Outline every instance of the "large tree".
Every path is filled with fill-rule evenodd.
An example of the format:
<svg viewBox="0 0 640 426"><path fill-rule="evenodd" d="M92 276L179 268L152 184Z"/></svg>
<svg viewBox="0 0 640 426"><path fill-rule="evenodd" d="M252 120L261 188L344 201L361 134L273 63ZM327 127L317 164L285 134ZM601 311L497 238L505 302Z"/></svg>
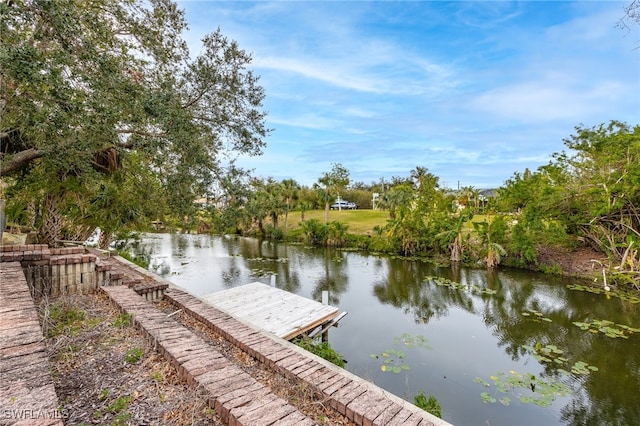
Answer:
<svg viewBox="0 0 640 426"><path fill-rule="evenodd" d="M640 288L640 126L632 126L616 121L590 128L578 126L574 135L564 140L567 150L553 155L553 160L533 173L527 173L522 177L518 175L506 182L506 186L500 192L503 208L521 208L522 215L512 234L514 240L523 236L527 238L534 237L536 233L546 236L554 235L552 225L609 256L612 269L620 279L625 279Z"/></svg>
<svg viewBox="0 0 640 426"><path fill-rule="evenodd" d="M164 201L178 215L190 214L193 199L204 194L213 182L222 177L238 154L260 155L266 130L262 108L264 93L256 77L246 68L252 58L218 30L204 37L199 55L192 59L182 36L187 27L183 14L171 0L17 0L0 2L0 177L8 187L7 195L17 199L30 195L37 224L42 231L47 215L57 216L57 222L93 223L100 210L119 203L149 203L150 198L123 197L118 191L149 191L155 184L136 187L146 180L155 181ZM106 228L121 229L127 220L121 217ZM69 203L70 192L78 199ZM138 209L132 218L145 209Z"/></svg>

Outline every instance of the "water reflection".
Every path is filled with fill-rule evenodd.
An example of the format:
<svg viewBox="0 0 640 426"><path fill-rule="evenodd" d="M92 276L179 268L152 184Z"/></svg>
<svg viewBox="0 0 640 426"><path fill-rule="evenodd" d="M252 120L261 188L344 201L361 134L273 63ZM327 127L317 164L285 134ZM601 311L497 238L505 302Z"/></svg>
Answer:
<svg viewBox="0 0 640 426"><path fill-rule="evenodd" d="M463 268L440 268L425 262L370 256L354 253L277 244L242 238L180 235L148 235L137 250L151 257L152 269L198 295L256 281L269 283L273 274L279 288L321 301L322 291L329 290L331 303L350 313L342 326L330 333L331 344L349 360L348 368L409 401L419 389L434 394L442 404L445 419L457 425L561 425L623 425L640 424L640 406L637 402L640 386L640 335L612 339L599 332L583 331L572 323L605 319L635 327L640 327L639 306L614 298L566 289L570 280L513 270L488 271ZM485 389L472 381L477 376L487 379L492 375L512 370L532 373L538 377L559 380L571 387L573 396L559 399L549 408L519 403L515 390L509 394L513 401L509 407L482 403L479 396ZM379 365L368 356L393 346L393 338L404 333L426 336L433 350L407 351L405 362L411 367L409 372L396 375L380 372ZM526 347L554 345L562 352L562 361L539 362ZM563 374L580 360L599 369L589 374ZM442 277L463 285L459 289L438 285L429 276Z"/></svg>
<svg viewBox="0 0 640 426"><path fill-rule="evenodd" d="M317 301L322 301L322 291L328 291L329 297L328 301L330 305L340 305L340 296L348 290L348 261L345 255L343 257L341 252L330 249L325 251L322 257L322 264L323 274L316 279L312 294L312 298Z"/></svg>

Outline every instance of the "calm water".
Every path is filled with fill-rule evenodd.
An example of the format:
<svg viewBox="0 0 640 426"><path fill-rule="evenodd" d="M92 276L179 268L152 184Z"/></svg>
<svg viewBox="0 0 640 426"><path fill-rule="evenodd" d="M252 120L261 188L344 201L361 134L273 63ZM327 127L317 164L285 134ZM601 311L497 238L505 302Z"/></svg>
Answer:
<svg viewBox="0 0 640 426"><path fill-rule="evenodd" d="M147 234L136 251L150 257L150 269L199 296L256 281L269 284L275 274L277 287L320 301L322 290L330 290L330 303L349 313L339 327L330 329L330 343L346 359L349 370L410 401L421 389L436 396L442 406L444 419L457 425L640 425L640 334L615 339L598 332L584 331L571 323L604 320L640 328L640 305L622 301L618 298L567 289L568 280L511 270L492 272L483 270L438 268L426 263L293 245L276 244L243 238L197 235ZM573 393L557 398L548 408L520 401L520 397L541 397L542 380L551 383L562 382ZM504 384L510 376L534 374L538 380L535 393L527 386L505 387L506 393L499 392L490 376ZM555 345L558 352L547 362L537 361L525 347L537 345ZM381 371L383 352L392 356L391 350L402 350L406 357L389 365L405 368L399 373ZM579 360L598 369L589 374L561 373L558 369L570 370ZM451 288L424 279L429 276L438 276L463 284L464 288ZM431 348L406 346L402 340L407 343L421 335ZM485 404L480 397L484 391L499 402ZM477 383L477 376L489 384Z"/></svg>

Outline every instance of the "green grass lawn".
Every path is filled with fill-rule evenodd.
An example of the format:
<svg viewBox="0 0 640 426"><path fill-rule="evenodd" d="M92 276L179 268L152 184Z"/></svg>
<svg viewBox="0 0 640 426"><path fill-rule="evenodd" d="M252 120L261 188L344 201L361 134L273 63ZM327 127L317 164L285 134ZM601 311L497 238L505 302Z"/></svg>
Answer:
<svg viewBox="0 0 640 426"><path fill-rule="evenodd" d="M329 221L339 221L348 225L348 232L352 234L367 234L373 232L373 228L376 226L384 227L389 219L389 212L385 210L373 210L359 209L357 210L330 210L329 215ZM289 213L289 231L293 231L300 228L301 220L301 211L294 211ZM322 223L325 223L325 210L311 210L305 212L305 220L316 219ZM463 228L469 232L474 230L473 226L471 222L481 222L490 218L485 215L474 215L471 221L465 223ZM279 217L279 225L284 228L284 216Z"/></svg>
<svg viewBox="0 0 640 426"><path fill-rule="evenodd" d="M348 224L348 233L357 234L366 234L373 231L374 226L385 226L389 217L388 211L359 209L357 210L331 210L329 213L329 221L338 221ZM294 211L289 213L289 230L291 231L300 227L301 219L301 211ZM325 223L325 210L311 210L305 212L305 220L316 219L322 223ZM279 218L280 226L284 226L284 217Z"/></svg>

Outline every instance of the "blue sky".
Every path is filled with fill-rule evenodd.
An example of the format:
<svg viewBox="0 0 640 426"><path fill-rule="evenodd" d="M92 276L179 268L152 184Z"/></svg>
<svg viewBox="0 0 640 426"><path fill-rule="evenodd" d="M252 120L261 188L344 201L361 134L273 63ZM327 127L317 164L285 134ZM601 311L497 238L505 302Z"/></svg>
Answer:
<svg viewBox="0 0 640 426"><path fill-rule="evenodd" d="M429 168L445 187L472 186L479 188L498 187L515 173L548 163L551 154L564 148L562 140L572 134L576 125L593 126L615 119L634 125L640 123L640 27L625 30L616 27L627 1L476 2L408 1L380 2L356 1L258 1L181 1L190 29L186 37L193 53L197 53L200 38L218 27L254 57L250 68L259 76L266 93L267 126L275 130L267 137L263 156L239 159L239 164L260 177L292 178L305 185L311 185L336 162L346 166L352 180L367 183L396 176L407 177L416 166Z"/></svg>

